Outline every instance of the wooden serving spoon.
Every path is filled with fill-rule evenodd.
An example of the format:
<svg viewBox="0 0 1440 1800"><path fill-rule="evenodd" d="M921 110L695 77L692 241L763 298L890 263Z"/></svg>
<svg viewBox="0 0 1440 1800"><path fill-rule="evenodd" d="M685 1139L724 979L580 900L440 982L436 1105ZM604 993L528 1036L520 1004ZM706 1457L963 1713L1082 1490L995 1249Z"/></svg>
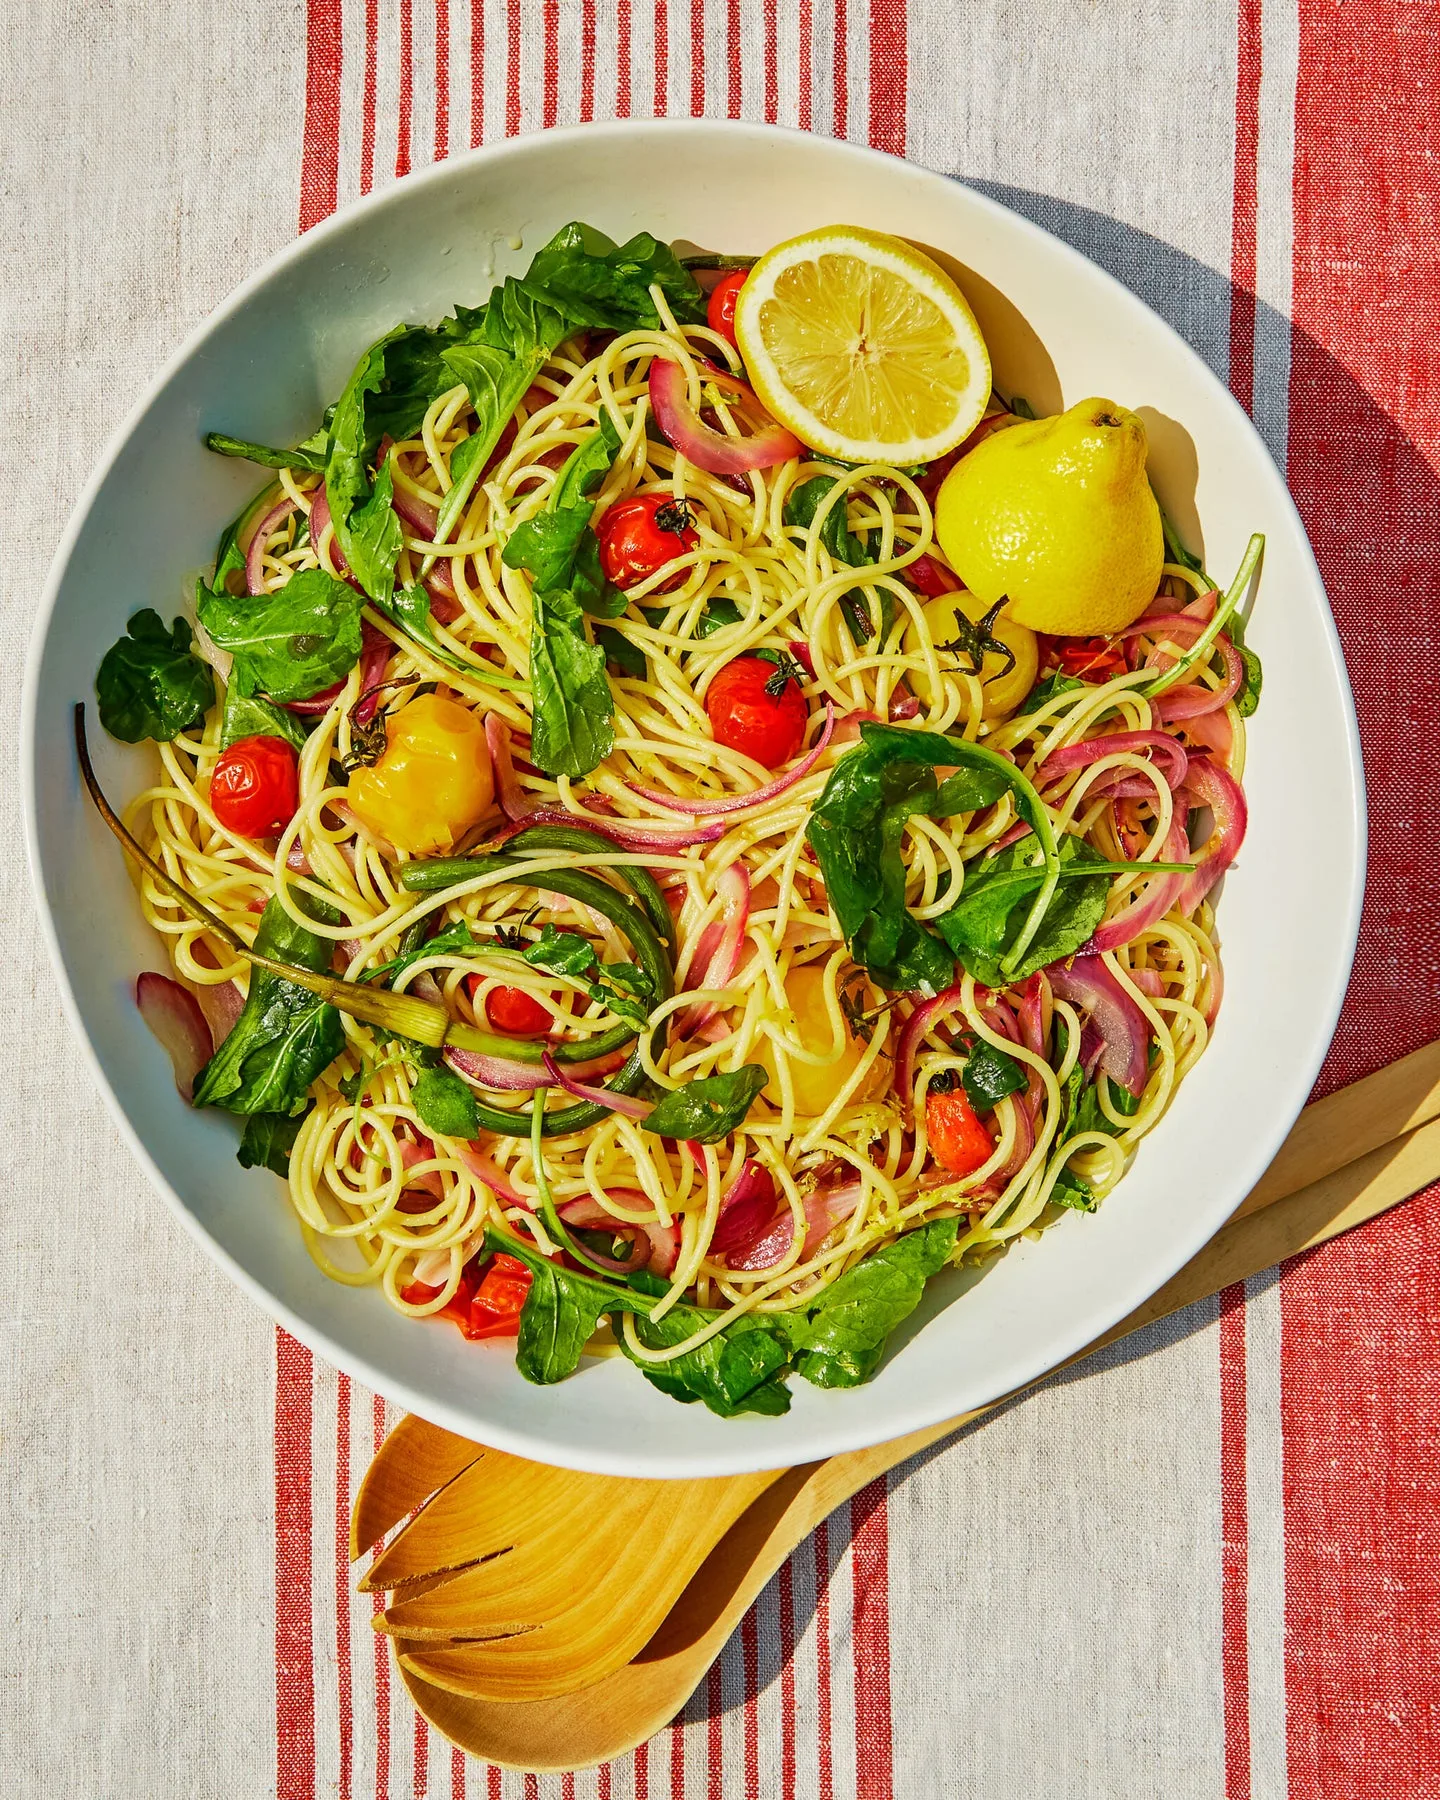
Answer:
<svg viewBox="0 0 1440 1800"><path fill-rule="evenodd" d="M574 1768L621 1753L660 1728L683 1704L771 1573L815 1524L867 1481L977 1416L977 1412L875 1448L796 1469L727 1482L662 1483L580 1476L497 1455L412 1420L402 1422L378 1456L356 1502L354 1549L374 1541L432 1493L436 1496L375 1564L364 1586L397 1588L388 1621L411 1696L436 1725L479 1756L531 1769ZM1104 1336L1092 1349L1381 1212L1440 1174L1440 1124L1421 1125L1440 1113L1440 1045L1435 1045L1308 1109L1270 1169L1230 1225L1152 1300ZM501 1614L491 1609L504 1590L488 1577L464 1604L435 1612L446 1639L421 1637L427 1612L510 1533L496 1525L523 1517L505 1498L506 1477L518 1480L520 1494L550 1493L569 1504L581 1483L607 1482L607 1514L585 1510L587 1519L618 1519L632 1533L685 1496L686 1565L699 1573L636 1662L620 1667L610 1637L620 1631L634 1654L641 1613L654 1625L663 1615L649 1595L625 1591L626 1608L605 1614L598 1642L587 1597L556 1613L553 1591L538 1605L512 1590ZM542 1639L543 1665L518 1679L503 1657L532 1638ZM562 1505L551 1512L550 1552L565 1546ZM482 1491L490 1502L490 1536L472 1529ZM408 1552L403 1546L436 1506L435 1524ZM537 1678L543 1692L521 1700L525 1682ZM524 1636L501 1641L496 1633L526 1624ZM594 1534L587 1528L587 1569L594 1568Z"/></svg>

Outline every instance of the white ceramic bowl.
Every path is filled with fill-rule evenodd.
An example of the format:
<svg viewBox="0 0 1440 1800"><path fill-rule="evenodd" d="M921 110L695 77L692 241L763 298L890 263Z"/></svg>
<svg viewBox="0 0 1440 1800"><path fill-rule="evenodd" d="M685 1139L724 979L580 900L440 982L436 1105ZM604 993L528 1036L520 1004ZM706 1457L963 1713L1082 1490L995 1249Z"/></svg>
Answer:
<svg viewBox="0 0 1440 1800"><path fill-rule="evenodd" d="M1147 1298L1216 1230L1264 1169L1304 1101L1334 1027L1353 951L1362 883L1363 799L1357 735L1343 664L1317 569L1285 486L1248 420L1197 356L1135 297L1069 247L962 185L863 149L764 127L693 122L624 124L553 132L460 157L348 209L289 248L239 289L172 361L111 446L67 529L42 606L28 674L23 727L28 850L64 998L123 1131L166 1201L234 1278L312 1349L436 1424L534 1458L588 1469L649 1476L711 1475L792 1463L885 1440L986 1402L1055 1366ZM664 1398L624 1361L595 1362L551 1389L525 1384L505 1348L466 1344L455 1331L406 1322L378 1297L327 1282L307 1256L280 1182L237 1166L235 1120L185 1106L132 1001L135 972L166 963L142 921L117 848L81 795L70 734L72 702L90 698L98 657L140 606L176 612L223 526L257 485L257 471L204 453L199 438L209 428L280 444L308 433L365 346L399 320L435 321L457 300L476 303L559 225L579 217L624 238L636 230L747 252L837 218L902 234L954 257L993 351L997 383L1047 411L1097 393L1146 412L1158 489L1192 537L1199 517L1208 567L1232 572L1251 531L1264 531L1268 548L1250 639L1265 660L1264 698L1248 738L1249 838L1220 905L1227 992L1212 1046L1099 1214L1068 1219L967 1286L958 1275L938 1279L872 1385L825 1393L796 1378L788 1417L724 1420ZM145 781L153 753L118 747L93 730L100 776L117 800Z"/></svg>

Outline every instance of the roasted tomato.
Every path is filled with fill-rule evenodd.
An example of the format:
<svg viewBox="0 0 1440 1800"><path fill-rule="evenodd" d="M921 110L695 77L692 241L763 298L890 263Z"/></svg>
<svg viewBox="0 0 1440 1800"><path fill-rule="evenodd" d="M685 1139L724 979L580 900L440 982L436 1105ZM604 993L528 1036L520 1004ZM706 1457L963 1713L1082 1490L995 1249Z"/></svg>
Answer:
<svg viewBox="0 0 1440 1800"><path fill-rule="evenodd" d="M936 1162L957 1177L969 1176L990 1158L995 1146L988 1129L975 1113L958 1079L953 1077L954 1085L941 1085L947 1078L943 1077L932 1083L926 1098L925 1117L929 1150Z"/></svg>
<svg viewBox="0 0 1440 1800"><path fill-rule="evenodd" d="M748 270L735 270L725 274L711 290L707 304L707 323L712 329L735 346L734 319L739 292L748 274Z"/></svg>
<svg viewBox="0 0 1440 1800"><path fill-rule="evenodd" d="M238 740L221 754L211 778L210 805L223 827L251 839L277 836L294 816L298 803L297 753L285 739L271 736L253 736Z"/></svg>
<svg viewBox="0 0 1440 1800"><path fill-rule="evenodd" d="M523 989L501 986L490 990L483 1002L487 1022L494 1030L511 1035L531 1037L546 1034L554 1025L553 1013ZM468 988L472 996L480 985L478 977L466 977Z"/></svg>
<svg viewBox="0 0 1440 1800"><path fill-rule="evenodd" d="M754 656L736 658L722 669L708 688L705 702L714 740L773 770L794 758L803 742L809 711L799 684L800 666L786 656L779 663Z"/></svg>
<svg viewBox="0 0 1440 1800"><path fill-rule="evenodd" d="M671 560L697 549L700 541L688 502L676 500L672 495L635 496L608 507L595 524L602 569L607 579L623 590L638 585ZM666 592L684 583L688 571L682 569L657 586L655 592Z"/></svg>
<svg viewBox="0 0 1440 1800"><path fill-rule="evenodd" d="M463 834L485 817L493 802L493 776L481 715L438 693L411 699L386 719L386 748L376 764L353 772L346 797L362 824L397 848L419 856L448 851Z"/></svg>

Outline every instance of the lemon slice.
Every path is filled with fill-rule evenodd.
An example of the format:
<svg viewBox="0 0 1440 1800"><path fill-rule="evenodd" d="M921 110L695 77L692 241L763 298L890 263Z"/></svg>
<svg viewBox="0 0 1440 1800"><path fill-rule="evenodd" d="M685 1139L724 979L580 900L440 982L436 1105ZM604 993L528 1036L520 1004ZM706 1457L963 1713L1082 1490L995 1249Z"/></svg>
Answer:
<svg viewBox="0 0 1440 1800"><path fill-rule="evenodd" d="M959 445L982 418L991 390L990 358L975 317L956 284L932 260L897 238L858 227L831 226L786 241L760 257L740 290L734 321L737 340L753 388L772 415L813 449L844 461L906 464L930 461Z"/></svg>

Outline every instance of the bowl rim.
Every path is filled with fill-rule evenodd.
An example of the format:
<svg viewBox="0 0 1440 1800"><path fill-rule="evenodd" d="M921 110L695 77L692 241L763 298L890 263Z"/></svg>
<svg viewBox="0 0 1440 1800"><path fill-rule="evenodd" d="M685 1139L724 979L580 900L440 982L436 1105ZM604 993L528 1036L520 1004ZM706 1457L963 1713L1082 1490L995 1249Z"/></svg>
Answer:
<svg viewBox="0 0 1440 1800"><path fill-rule="evenodd" d="M377 1369L367 1358L344 1348L248 1272L211 1234L160 1170L104 1071L65 964L45 888L38 828L37 721L41 662L71 558L102 488L150 408L205 341L285 269L368 216L425 187L460 179L471 166L523 159L539 146L573 148L603 138L744 136L779 143L801 140L837 157L900 168L918 185L963 189L966 201L1049 256L1083 271L1123 304L1141 306L1228 414L1229 424L1269 452L1249 415L1197 351L1135 292L1071 244L965 181L865 145L782 126L739 120L690 118L601 121L553 128L466 150L347 203L271 255L186 334L115 428L75 501L48 572L27 648L20 707L20 768L24 846L41 932L58 987L63 1011L111 1116L153 1187L191 1235L238 1286L292 1336L332 1365L429 1421L472 1440L479 1436L475 1416ZM1257 1133L1234 1199L1237 1206L1269 1165L1313 1086L1339 1020L1358 941L1367 860L1366 793L1357 715L1340 641L1318 564L1283 471L1277 467L1277 504L1288 511L1301 564L1323 601L1318 624L1342 699L1354 858L1346 867L1343 949L1324 976L1323 1026L1283 1076L1285 1103L1274 1112L1268 1132ZM512 1454L559 1466L652 1479L714 1477L789 1465L753 1448L726 1455L723 1436L714 1451L668 1455L634 1445L615 1452L566 1451L553 1440L486 1419L482 1441ZM1234 1207L1217 1221L1205 1213L1201 1229L1176 1229L1166 1257L1108 1288L1081 1328L1032 1358L1021 1381L1004 1393L1024 1391L1070 1360L1161 1288L1228 1220ZM857 1408L806 1432L800 1451L806 1461L866 1448L942 1423L948 1414L925 1404L908 1411L900 1401L878 1427Z"/></svg>

